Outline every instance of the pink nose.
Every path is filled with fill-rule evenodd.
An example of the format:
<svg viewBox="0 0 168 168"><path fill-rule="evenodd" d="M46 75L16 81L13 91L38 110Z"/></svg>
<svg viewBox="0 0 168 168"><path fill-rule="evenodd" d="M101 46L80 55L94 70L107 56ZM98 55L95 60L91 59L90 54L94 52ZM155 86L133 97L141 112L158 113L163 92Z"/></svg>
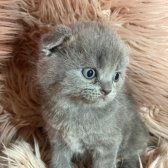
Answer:
<svg viewBox="0 0 168 168"><path fill-rule="evenodd" d="M102 89L101 92L103 95L107 95L112 91L108 89L109 90L105 89Z"/></svg>

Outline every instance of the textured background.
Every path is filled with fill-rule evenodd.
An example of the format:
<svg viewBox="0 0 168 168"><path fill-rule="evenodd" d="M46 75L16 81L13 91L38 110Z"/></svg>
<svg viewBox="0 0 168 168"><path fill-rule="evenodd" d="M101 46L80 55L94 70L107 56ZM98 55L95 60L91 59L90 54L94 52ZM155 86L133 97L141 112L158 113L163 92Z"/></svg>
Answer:
<svg viewBox="0 0 168 168"><path fill-rule="evenodd" d="M145 166L149 168L157 168L168 165L167 155L168 153L168 144L167 140L168 136L168 0L131 0L127 1L123 0L0 0L0 102L1 106L0 111L0 151L1 159L0 164L8 165L11 168L17 167L22 168L41 168L45 167L43 161L47 164L49 160L50 156L47 139L42 127L43 122L40 113L40 106L39 102L40 96L38 89L34 81L34 76L36 69L36 62L39 58L40 50L40 40L42 35L48 31L50 26L56 25L60 23L70 23L79 20L102 20L108 22L117 31L130 47L131 59L131 63L128 70L128 76L127 83L142 110L141 114L148 128L157 138L153 138L157 146L146 151L146 162Z"/></svg>

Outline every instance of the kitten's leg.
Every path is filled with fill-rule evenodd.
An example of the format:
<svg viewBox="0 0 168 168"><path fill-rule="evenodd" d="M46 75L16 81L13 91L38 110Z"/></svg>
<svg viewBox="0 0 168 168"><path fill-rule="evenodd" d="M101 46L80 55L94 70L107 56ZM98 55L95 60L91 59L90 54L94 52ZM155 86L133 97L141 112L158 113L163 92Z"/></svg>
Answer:
<svg viewBox="0 0 168 168"><path fill-rule="evenodd" d="M94 168L116 168L117 156L118 150L118 146L114 146L114 147L110 149L108 148L100 148L99 146L98 150L96 150L93 156L93 160Z"/></svg>
<svg viewBox="0 0 168 168"><path fill-rule="evenodd" d="M149 136L147 131L146 130L146 129L140 120L136 118L134 120L137 122L134 122L132 127L131 130L132 130L130 135L126 138L129 138L122 144L121 148L120 155L123 159L123 164L122 168L139 168L140 166L138 156L143 154L144 151L147 146L149 140ZM129 131L125 130L125 134L126 133ZM126 137L126 136L127 135L123 136Z"/></svg>
<svg viewBox="0 0 168 168"><path fill-rule="evenodd" d="M140 164L139 161L138 156L134 157L136 156L132 157L133 158L123 160L122 163L121 162L119 168L140 168Z"/></svg>
<svg viewBox="0 0 168 168"><path fill-rule="evenodd" d="M56 143L58 144L54 144L53 149L52 158L50 168L71 168L71 161L72 153L68 147L60 143Z"/></svg>

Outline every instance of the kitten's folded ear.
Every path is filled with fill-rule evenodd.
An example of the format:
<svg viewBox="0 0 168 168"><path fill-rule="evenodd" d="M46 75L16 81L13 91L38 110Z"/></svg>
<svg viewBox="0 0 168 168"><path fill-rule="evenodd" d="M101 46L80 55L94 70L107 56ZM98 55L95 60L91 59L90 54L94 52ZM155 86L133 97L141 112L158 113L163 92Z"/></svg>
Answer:
<svg viewBox="0 0 168 168"><path fill-rule="evenodd" d="M60 25L56 27L53 31L46 35L43 39L43 51L46 56L50 55L54 50L54 49L58 49L56 48L62 46L66 43L72 39L72 33L71 28L64 25Z"/></svg>

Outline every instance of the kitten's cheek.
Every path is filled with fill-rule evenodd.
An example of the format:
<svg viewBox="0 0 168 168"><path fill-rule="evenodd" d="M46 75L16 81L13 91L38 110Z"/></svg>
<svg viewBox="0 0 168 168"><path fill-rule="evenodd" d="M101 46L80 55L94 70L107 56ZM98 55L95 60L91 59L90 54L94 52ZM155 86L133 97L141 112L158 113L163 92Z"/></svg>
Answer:
<svg viewBox="0 0 168 168"><path fill-rule="evenodd" d="M116 95L116 91L115 93L113 92L112 92L108 95L108 99L109 101L114 99Z"/></svg>

